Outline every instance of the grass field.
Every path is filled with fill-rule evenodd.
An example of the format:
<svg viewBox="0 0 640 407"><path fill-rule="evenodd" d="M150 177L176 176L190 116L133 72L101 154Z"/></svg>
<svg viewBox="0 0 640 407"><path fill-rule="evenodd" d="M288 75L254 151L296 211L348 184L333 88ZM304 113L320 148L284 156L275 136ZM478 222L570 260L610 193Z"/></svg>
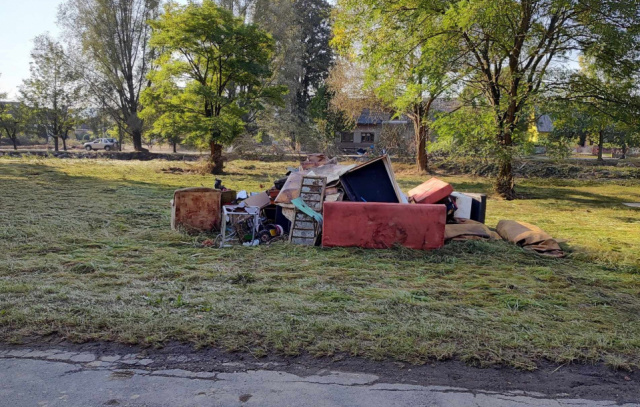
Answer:
<svg viewBox="0 0 640 407"><path fill-rule="evenodd" d="M58 335L75 341L108 340L159 346L172 339L250 353L257 357L274 352L282 354L349 355L422 363L435 359L457 358L476 365L500 363L530 370L544 358L559 363L575 362L604 363L621 369L640 366L640 210L624 207L621 202L640 202L640 181L519 180L519 191L526 199L509 202L490 196L487 224L494 226L500 218L534 222L565 243L570 255L564 260L547 259L502 242L470 242L449 245L439 251L332 249L293 247L283 244L253 248L214 249L201 247L206 236L187 236L169 230L169 201L175 188L213 184L212 176L163 172L168 167L192 168L194 164L157 161L141 162L99 160L0 159L0 341L18 341L29 336ZM254 191L265 189L293 163L229 162L223 184L229 187ZM491 179L464 177L443 177L461 191L490 191ZM406 166L394 165L399 182L405 191L425 179Z"/></svg>

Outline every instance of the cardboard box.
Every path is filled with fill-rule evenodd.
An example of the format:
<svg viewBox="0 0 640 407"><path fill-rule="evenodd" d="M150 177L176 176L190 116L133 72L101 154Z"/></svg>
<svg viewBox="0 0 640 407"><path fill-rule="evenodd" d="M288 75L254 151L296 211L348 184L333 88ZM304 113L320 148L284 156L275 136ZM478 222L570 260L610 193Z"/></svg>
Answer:
<svg viewBox="0 0 640 407"><path fill-rule="evenodd" d="M180 227L185 229L190 232L209 231L220 228L221 218L221 191L210 188L188 188L175 191L173 200L171 201L172 205L171 228L175 230Z"/></svg>

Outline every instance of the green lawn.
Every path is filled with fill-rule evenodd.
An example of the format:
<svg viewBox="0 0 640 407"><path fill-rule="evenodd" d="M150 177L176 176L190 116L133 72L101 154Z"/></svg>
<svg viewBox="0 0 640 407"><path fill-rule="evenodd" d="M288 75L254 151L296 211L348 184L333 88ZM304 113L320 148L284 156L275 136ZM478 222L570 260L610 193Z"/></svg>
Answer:
<svg viewBox="0 0 640 407"><path fill-rule="evenodd" d="M176 187L211 186L214 178L188 172L171 174L161 170L171 167L192 168L194 164L158 161L142 162L98 160L0 159L0 341L19 341L26 336L54 334L78 341L96 339L158 345L170 340L183 340L202 346L215 346L259 356L274 352L291 355L306 351L316 355L355 355L377 359L391 358L420 364L432 359L456 358L475 364L501 363L531 369L541 360L600 362L623 368L640 366L640 210L624 207L621 202L640 202L640 181L519 180L519 190L527 199L509 202L490 197L487 223L492 227L501 219L519 219L537 224L562 241L571 254L564 260L547 259L502 242L475 242L452 244L439 251L332 249L293 247L283 244L253 248L212 249L200 246L206 236L186 236L169 230L169 202ZM282 176L288 163L232 162L228 163L225 186L256 191ZM467 177L443 177L461 191L488 191L492 180ZM405 191L424 180L406 165L395 165L398 180Z"/></svg>

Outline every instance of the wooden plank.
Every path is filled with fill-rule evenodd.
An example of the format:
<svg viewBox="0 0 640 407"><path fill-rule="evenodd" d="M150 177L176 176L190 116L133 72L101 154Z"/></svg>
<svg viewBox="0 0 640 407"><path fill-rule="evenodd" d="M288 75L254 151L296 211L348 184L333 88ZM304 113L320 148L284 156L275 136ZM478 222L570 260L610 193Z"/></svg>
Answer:
<svg viewBox="0 0 640 407"><path fill-rule="evenodd" d="M401 190L400 190L396 180L395 177L394 173L392 169L392 165L389 156L385 154L383 162L388 175L391 181L399 203L403 203L402 194Z"/></svg>
<svg viewBox="0 0 640 407"><path fill-rule="evenodd" d="M319 231L319 227L316 221L311 217L296 209L296 211L292 225L289 240L290 243L306 245L315 245ZM307 205L314 210L321 213L323 204L326 186L326 177L309 177L303 176L301 181L300 190L300 196L305 203Z"/></svg>
<svg viewBox="0 0 640 407"><path fill-rule="evenodd" d="M320 193L301 193L300 197L301 196L305 202L305 203L312 202L321 202L320 195Z"/></svg>
<svg viewBox="0 0 640 407"><path fill-rule="evenodd" d="M304 193L314 193L318 194L319 193L322 191L322 187L321 186L317 187L304 186L301 188L301 192Z"/></svg>
<svg viewBox="0 0 640 407"><path fill-rule="evenodd" d="M298 211L295 216L295 219L299 221L313 221L313 219L307 215L302 212L300 212Z"/></svg>
<svg viewBox="0 0 640 407"><path fill-rule="evenodd" d="M322 187L326 182L324 177L303 177L302 184L304 186L315 186Z"/></svg>
<svg viewBox="0 0 640 407"><path fill-rule="evenodd" d="M315 222L306 220L299 220L297 223L297 227L298 229L315 230L316 224L315 226Z"/></svg>
<svg viewBox="0 0 640 407"><path fill-rule="evenodd" d="M315 238L315 230L310 230L296 229L292 231L292 236L295 237L314 238Z"/></svg>
<svg viewBox="0 0 640 407"><path fill-rule="evenodd" d="M291 240L291 244L292 243L300 245L304 245L311 246L315 244L315 238L311 239L304 238L300 238L296 237Z"/></svg>

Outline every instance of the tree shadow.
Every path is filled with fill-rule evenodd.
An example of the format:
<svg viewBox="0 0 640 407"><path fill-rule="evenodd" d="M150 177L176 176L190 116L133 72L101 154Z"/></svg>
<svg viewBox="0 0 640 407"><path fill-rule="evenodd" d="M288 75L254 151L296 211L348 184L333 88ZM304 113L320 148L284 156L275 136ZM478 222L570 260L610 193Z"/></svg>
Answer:
<svg viewBox="0 0 640 407"><path fill-rule="evenodd" d="M608 207L622 204L626 199L621 198L614 196L578 190L568 187L542 186L535 186L528 185L518 187L518 192L522 200L555 200L572 202L583 205L603 207Z"/></svg>
<svg viewBox="0 0 640 407"><path fill-rule="evenodd" d="M117 188L139 188L170 194L175 190L176 186L157 184L149 182L134 180L105 180L95 175L69 175L57 168L40 163L17 163L13 162L7 163L0 162L0 175L4 174L14 177L45 177L51 181L56 182L71 179L75 182L92 184L110 189ZM621 198L610 195L578 190L569 186L537 186L529 184L516 186L521 200L547 200L573 202L582 206L599 207L619 206L624 209L623 202L629 202L629 198ZM497 197L492 188L492 184L490 178L485 181L464 181L453 184L455 190L461 192L484 193L493 199ZM250 181L263 184L267 187L279 176L267 173L253 174L246 174L238 172L229 172L219 176L225 184L225 177L240 177L245 181ZM398 180L399 186L405 191L412 189L417 185L415 181L407 180ZM553 206L555 202L551 202L546 205ZM211 186L215 178L212 174ZM283 176L287 171L283 171Z"/></svg>

